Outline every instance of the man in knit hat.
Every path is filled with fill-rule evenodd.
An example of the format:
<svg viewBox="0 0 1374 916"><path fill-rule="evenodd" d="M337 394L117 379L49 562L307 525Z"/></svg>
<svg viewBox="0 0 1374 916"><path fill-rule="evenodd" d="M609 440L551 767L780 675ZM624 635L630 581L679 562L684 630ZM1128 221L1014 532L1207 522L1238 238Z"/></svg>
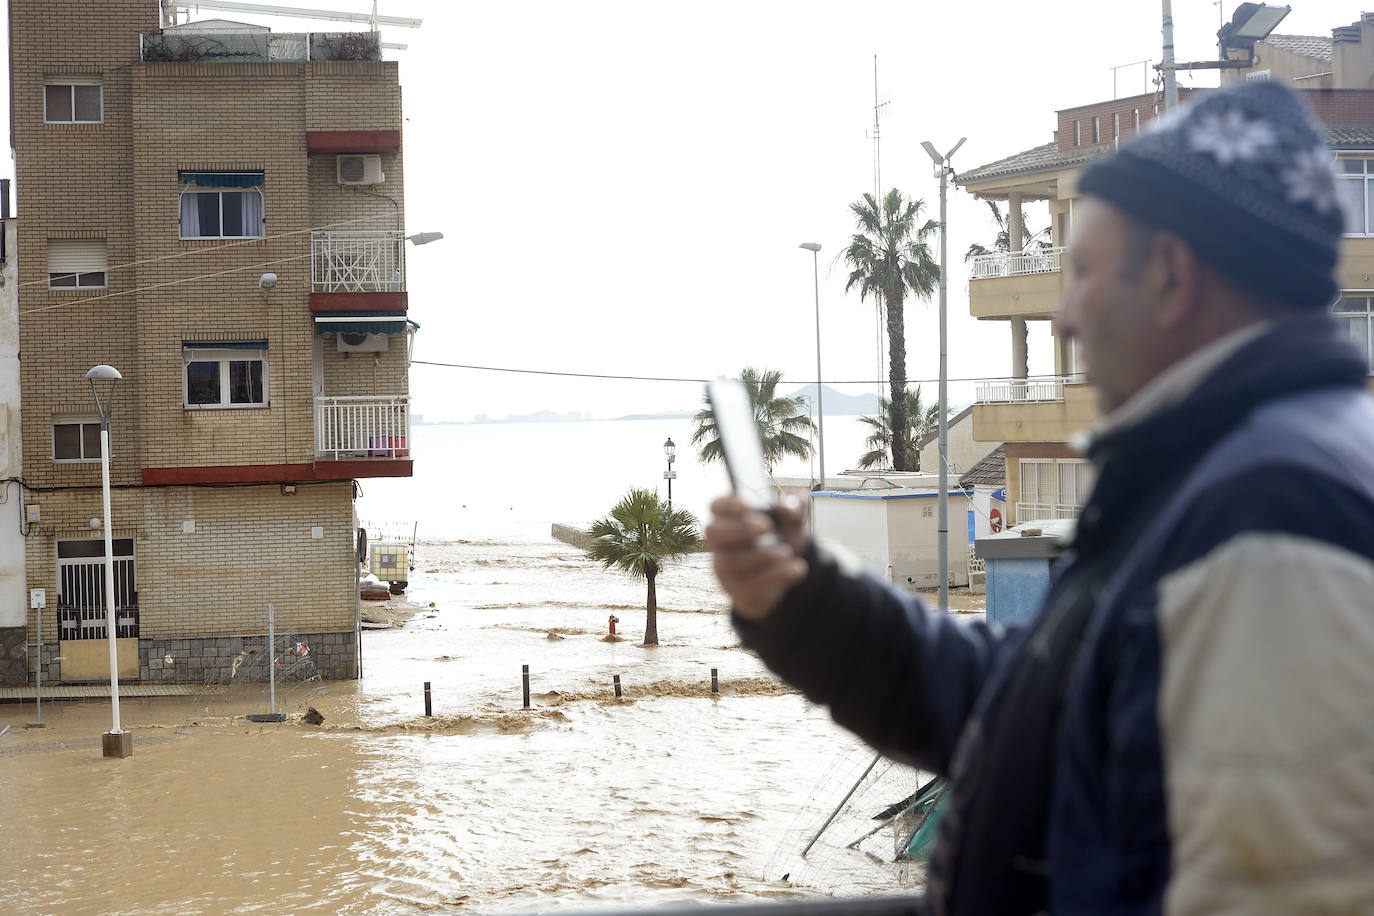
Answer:
<svg viewBox="0 0 1374 916"><path fill-rule="evenodd" d="M1245 83L1214 92L1083 172L1066 289L1056 319L1061 335L1077 339L1106 417L1084 444L1098 477L1042 609L1028 627L1007 629L956 623L870 577L852 572L806 537L799 507L779 511L780 543L758 537L775 524L732 498L719 499L706 534L743 638L769 665L881 751L950 777L951 789L932 860L927 903L936 913L1374 913L1374 525L1374 407L1365 391L1368 366L1329 315L1342 226L1329 151L1298 96L1275 83Z"/></svg>

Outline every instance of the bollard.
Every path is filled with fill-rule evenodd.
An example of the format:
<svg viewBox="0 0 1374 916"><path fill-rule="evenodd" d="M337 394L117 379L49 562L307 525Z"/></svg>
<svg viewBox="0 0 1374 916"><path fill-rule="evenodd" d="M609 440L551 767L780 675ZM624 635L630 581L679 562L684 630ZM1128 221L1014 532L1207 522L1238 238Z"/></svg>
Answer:
<svg viewBox="0 0 1374 916"><path fill-rule="evenodd" d="M711 668L711 692L714 694L719 693L718 672L718 668Z"/></svg>
<svg viewBox="0 0 1374 916"><path fill-rule="evenodd" d="M522 668L523 696L523 708L530 708L530 692L529 667L526 663Z"/></svg>
<svg viewBox="0 0 1374 916"><path fill-rule="evenodd" d="M619 675L614 675L613 680L615 696L618 698L622 697L622 690L621 679Z"/></svg>
<svg viewBox="0 0 1374 916"><path fill-rule="evenodd" d="M431 682L424 682L424 713L425 717L432 717L431 692Z"/></svg>

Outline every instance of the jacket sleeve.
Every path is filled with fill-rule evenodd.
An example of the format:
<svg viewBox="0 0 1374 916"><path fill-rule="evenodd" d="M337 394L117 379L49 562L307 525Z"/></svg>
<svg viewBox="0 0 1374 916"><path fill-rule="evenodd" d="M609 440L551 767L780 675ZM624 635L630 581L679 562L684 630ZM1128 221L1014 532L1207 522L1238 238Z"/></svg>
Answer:
<svg viewBox="0 0 1374 916"><path fill-rule="evenodd" d="M791 590L774 612L760 623L734 617L744 645L759 654L766 664L814 702L828 706L835 720L887 755L938 773L947 773L956 742L1005 636L981 622L963 625L947 615L929 612L918 599L897 591L869 576L842 571L838 562L813 546L808 557L809 577Z"/></svg>
<svg viewBox="0 0 1374 916"><path fill-rule="evenodd" d="M1374 680L1374 526L1369 505L1337 484L1291 474L1284 478L1252 479L1215 496L1216 506L1230 506L1226 518L1203 509L1183 543L1210 531L1233 529L1161 580L1158 593L1161 675L1158 707L1173 863L1163 908L1168 914L1365 912L1374 894Z"/></svg>

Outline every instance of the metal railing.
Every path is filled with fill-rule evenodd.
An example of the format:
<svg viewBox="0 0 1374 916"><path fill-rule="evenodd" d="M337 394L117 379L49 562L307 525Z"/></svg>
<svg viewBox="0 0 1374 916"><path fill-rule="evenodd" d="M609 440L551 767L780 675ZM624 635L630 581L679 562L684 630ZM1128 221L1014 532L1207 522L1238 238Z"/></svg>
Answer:
<svg viewBox="0 0 1374 916"><path fill-rule="evenodd" d="M384 230L358 230L338 232L313 232L311 238L312 292L400 292L405 290L404 239L400 231Z"/></svg>
<svg viewBox="0 0 1374 916"><path fill-rule="evenodd" d="M107 638L106 617L107 612L104 606L58 603L59 640L86 640ZM116 638L139 638L139 610L137 605L116 606L115 615Z"/></svg>
<svg viewBox="0 0 1374 916"><path fill-rule="evenodd" d="M1064 383L1078 380L1078 376L1049 376L1023 379L1005 379L977 383L975 390L975 401L980 404L1063 401L1064 397Z"/></svg>
<svg viewBox="0 0 1374 916"><path fill-rule="evenodd" d="M305 61L382 60L380 38L378 32L238 33L201 33L163 31L140 34L140 59L145 62L285 62Z"/></svg>
<svg viewBox="0 0 1374 916"><path fill-rule="evenodd" d="M1018 502L1016 506L1016 521L1018 525L1028 522L1061 519L1073 519L1078 517L1081 507L1074 505L1053 503L1049 504Z"/></svg>
<svg viewBox="0 0 1374 916"><path fill-rule="evenodd" d="M972 260L971 279L981 279L1058 272L1061 268L1061 255L1066 249L1062 247L1025 250L1017 252L999 252L977 256Z"/></svg>
<svg viewBox="0 0 1374 916"><path fill-rule="evenodd" d="M354 397L316 397L315 402L315 440L317 457L335 460L350 458L375 458L394 459L410 457L409 396L358 396Z"/></svg>

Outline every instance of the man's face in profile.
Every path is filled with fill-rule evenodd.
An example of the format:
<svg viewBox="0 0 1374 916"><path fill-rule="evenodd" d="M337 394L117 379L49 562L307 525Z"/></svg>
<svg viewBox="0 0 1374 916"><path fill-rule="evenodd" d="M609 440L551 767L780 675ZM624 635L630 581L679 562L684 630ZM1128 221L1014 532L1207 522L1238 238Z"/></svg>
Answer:
<svg viewBox="0 0 1374 916"><path fill-rule="evenodd" d="M1157 331L1152 319L1151 296L1148 292L1151 268L1150 234L1134 224L1109 203L1089 197L1075 209L1068 270L1061 301L1054 318L1057 334L1076 340L1086 367L1087 381L1095 387L1100 409L1104 414L1116 409L1160 370L1149 355L1157 350L1153 345Z"/></svg>

